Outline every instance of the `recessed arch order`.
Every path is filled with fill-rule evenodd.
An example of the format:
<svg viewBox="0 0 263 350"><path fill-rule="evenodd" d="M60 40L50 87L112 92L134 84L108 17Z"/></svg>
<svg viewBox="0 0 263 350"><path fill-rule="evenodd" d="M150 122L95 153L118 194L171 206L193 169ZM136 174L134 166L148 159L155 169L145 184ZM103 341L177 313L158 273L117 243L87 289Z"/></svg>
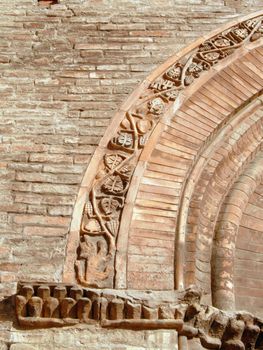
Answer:
<svg viewBox="0 0 263 350"><path fill-rule="evenodd" d="M227 267L229 263L234 264L235 244L238 226L249 197L261 180L262 174L262 139L263 115L262 111L263 61L263 12L261 11L237 20L202 38L165 62L140 84L117 112L95 152L83 179L74 211L68 240L63 279L68 283L77 282L82 285L101 288L170 290L184 288L191 284L198 284L211 296L215 305L222 307L218 295L233 298L234 278ZM255 183L243 194L240 181L250 186L248 178ZM237 191L242 191L243 200L232 200ZM235 233L228 229L235 222ZM250 174L254 174L256 181L252 180ZM227 255L231 251L231 260Z"/></svg>

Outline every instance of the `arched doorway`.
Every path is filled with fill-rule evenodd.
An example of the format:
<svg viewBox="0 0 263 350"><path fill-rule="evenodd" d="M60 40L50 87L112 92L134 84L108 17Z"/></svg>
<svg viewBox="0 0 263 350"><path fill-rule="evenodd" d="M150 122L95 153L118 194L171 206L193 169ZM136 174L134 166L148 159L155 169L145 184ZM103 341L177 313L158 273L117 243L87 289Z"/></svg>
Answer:
<svg viewBox="0 0 263 350"><path fill-rule="evenodd" d="M101 288L166 290L181 289L195 283L202 287L215 306L235 308L235 282L239 287L244 272L242 256L248 258L242 248L246 241L245 237L253 231L254 237L260 237L262 224L261 220L262 136L262 101L261 97L263 80L262 13L257 13L231 23L207 37L202 38L178 54L172 57L149 76L120 108L96 150L82 183L72 221L64 272L64 281L68 283L77 282L82 285ZM257 260L256 268L260 268L261 252L253 251ZM256 287L252 287L254 298L262 296ZM249 297L244 287L242 295ZM252 279L245 283L256 284ZM248 187L245 192L239 188Z"/></svg>

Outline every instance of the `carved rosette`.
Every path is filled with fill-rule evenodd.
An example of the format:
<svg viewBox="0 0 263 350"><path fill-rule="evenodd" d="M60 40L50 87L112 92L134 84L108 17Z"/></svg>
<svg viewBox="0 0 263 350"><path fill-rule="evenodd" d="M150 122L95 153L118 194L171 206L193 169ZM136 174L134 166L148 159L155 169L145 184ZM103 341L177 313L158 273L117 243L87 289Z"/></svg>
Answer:
<svg viewBox="0 0 263 350"><path fill-rule="evenodd" d="M172 65L159 77L153 82L126 114L113 138L109 142L104 156L87 197L81 224L79 244L77 251L77 259L75 265L77 282L84 286L104 288L114 288L114 264L117 240L122 212L125 204L126 197L131 181L132 175L141 152L156 124L179 95L180 91L190 85L206 71L231 54L247 42L258 40L263 34L263 28L262 17L257 17L238 24L206 41L188 55Z"/></svg>

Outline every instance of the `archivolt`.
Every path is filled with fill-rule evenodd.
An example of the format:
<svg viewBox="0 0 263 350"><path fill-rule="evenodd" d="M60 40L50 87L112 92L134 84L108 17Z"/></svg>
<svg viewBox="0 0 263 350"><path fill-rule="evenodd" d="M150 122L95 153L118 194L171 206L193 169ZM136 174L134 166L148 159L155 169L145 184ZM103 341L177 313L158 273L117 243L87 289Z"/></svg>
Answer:
<svg viewBox="0 0 263 350"><path fill-rule="evenodd" d="M261 12L232 23L204 38L200 38L197 42L170 59L142 83L122 106L113 120L95 153L84 177L75 208L68 243L64 275L64 282L76 282L89 286L143 289L167 289L180 288L189 283L200 283L210 292L210 270L214 230L220 208L231 187L258 152L262 141L261 94L263 81L262 16ZM218 228L215 242L224 241L223 231ZM213 251L214 262L218 259L217 252Z"/></svg>
<svg viewBox="0 0 263 350"><path fill-rule="evenodd" d="M185 281L187 285L194 284L197 277L194 269L187 266L187 260L191 264L192 261L196 266L197 276L203 271L198 268L205 260L208 265L203 270L207 271L206 278L199 278L205 289L210 288L210 269L209 267L211 255L211 243L207 239L209 234L212 240L213 227L217 216L218 205L220 204L220 198L215 197L215 191L212 187L216 186L216 182L221 178L221 186L226 194L231 182L229 178L233 177L233 181L238 175L238 168L242 165L237 157L242 159L244 156L243 151L248 151L246 142L251 139L256 147L261 136L261 127L258 131L257 126L261 125L260 116L253 116L261 106L261 100L255 99L248 105L244 103L243 108L224 119L214 132L201 150L185 182L184 188L182 192L179 210L177 230L178 237L185 237L186 242L195 241L197 237L197 241L199 260L195 253L196 249L186 252L187 256L183 258L186 266L184 270L179 268L178 281ZM204 248L206 252L204 257L201 252ZM240 137L245 132L245 140ZM216 212L213 216L213 207ZM206 234L201 234L202 229ZM202 241L204 241L204 246L202 247ZM211 202L211 206L209 208L209 202ZM215 204L216 199L219 203Z"/></svg>
<svg viewBox="0 0 263 350"><path fill-rule="evenodd" d="M196 224L197 236L196 244L197 254L195 263L196 265L196 274L195 278L198 280L205 290L210 291L210 268L212 241L219 210L226 195L229 191L233 182L237 179L244 168L256 154L260 148L262 143L263 127L263 121L261 118L252 125L247 125L248 129L243 135L241 134L239 140L229 149L231 150L224 149L225 156L216 168L209 182L206 186L202 201L201 200L199 214L197 218L197 226ZM246 127L243 124L242 130Z"/></svg>
<svg viewBox="0 0 263 350"><path fill-rule="evenodd" d="M221 210L221 214L217 224L213 248L212 267L212 282L213 304L220 309L229 310L235 310L234 276L234 267L235 247L238 231L243 214L251 196L257 187L261 182L263 178L263 153L261 151L239 179L235 183L229 193Z"/></svg>

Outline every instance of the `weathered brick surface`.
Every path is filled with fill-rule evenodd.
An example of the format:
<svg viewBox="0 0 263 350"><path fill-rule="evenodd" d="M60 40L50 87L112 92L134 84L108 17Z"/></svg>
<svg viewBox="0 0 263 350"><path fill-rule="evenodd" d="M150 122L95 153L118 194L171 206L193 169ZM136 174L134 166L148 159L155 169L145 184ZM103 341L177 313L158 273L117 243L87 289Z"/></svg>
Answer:
<svg viewBox="0 0 263 350"><path fill-rule="evenodd" d="M171 55L197 38L242 13L263 8L262 2L254 0L240 1L217 0L165 1L126 1L91 1L65 0L48 8L38 5L36 0L1 0L0 5L0 97L0 231L0 267L1 295L13 294L17 279L33 279L49 281L61 279L67 234L69 229L72 211L83 173L95 148L115 111L139 82L153 69ZM5 338L3 329L3 340L12 344L10 349L46 349L52 341L55 349L78 347L86 349L86 342L96 338L90 349L96 348L100 333L95 335L73 330L65 336L64 330L54 332L14 332L11 339ZM168 340L163 339L154 344L156 335L141 332L136 345L132 332L115 333L108 331L107 338L100 349L161 349L172 349ZM127 346L126 336L133 341ZM168 248L164 245L159 248L166 252ZM159 238L159 231L151 234ZM174 336L170 331L167 337ZM134 260L134 265L141 263Z"/></svg>
<svg viewBox="0 0 263 350"><path fill-rule="evenodd" d="M61 248L65 246L72 210L82 176L90 157L114 112L139 81L145 77L147 73L172 54L194 39L236 16L243 8L237 9L219 0L215 1L167 2L163 7L159 2L107 1L103 3L95 2L64 1L49 8L38 6L36 1L1 1L0 46L2 50L0 67L1 81L1 118L0 122L1 140L1 226L3 247L7 247L15 236L16 243L5 262L6 270L12 270L19 280L22 276L35 276L33 267L21 265L20 269L13 268L15 255L25 256L24 246L35 257L34 244L44 244L41 240L48 236L57 237L64 237ZM50 279L54 278L54 269L46 270L46 274ZM36 256L34 267L41 268L39 261ZM57 264L51 256L51 265ZM27 246L30 238L34 243ZM59 262L63 263L62 253Z"/></svg>

